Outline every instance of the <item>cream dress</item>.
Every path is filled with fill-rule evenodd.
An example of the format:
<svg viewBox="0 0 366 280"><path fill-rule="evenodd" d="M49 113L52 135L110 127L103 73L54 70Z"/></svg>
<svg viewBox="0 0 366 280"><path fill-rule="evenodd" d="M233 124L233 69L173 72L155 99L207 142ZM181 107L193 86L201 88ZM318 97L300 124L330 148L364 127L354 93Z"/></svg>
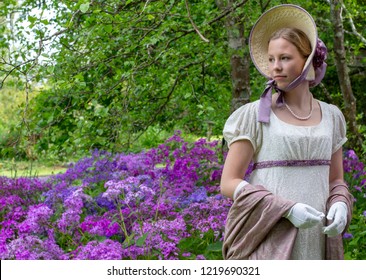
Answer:
<svg viewBox="0 0 366 280"><path fill-rule="evenodd" d="M223 134L229 146L236 141L245 139L251 142L255 152L253 162L257 163L271 161L306 160L330 160L333 153L337 151L347 140L346 135L346 126L344 116L336 106L319 101L322 114L321 122L314 126L298 126L282 122L271 110L270 121L267 125L257 121L259 100L240 107L228 119L224 127ZM249 182L254 185L262 185L273 193L287 199L297 202L305 203L326 214L325 206L329 193L329 165L317 165L315 166L279 166L257 169L251 173ZM321 232L323 225L318 226L308 229L299 229L291 259L324 259L325 253L325 235Z"/></svg>

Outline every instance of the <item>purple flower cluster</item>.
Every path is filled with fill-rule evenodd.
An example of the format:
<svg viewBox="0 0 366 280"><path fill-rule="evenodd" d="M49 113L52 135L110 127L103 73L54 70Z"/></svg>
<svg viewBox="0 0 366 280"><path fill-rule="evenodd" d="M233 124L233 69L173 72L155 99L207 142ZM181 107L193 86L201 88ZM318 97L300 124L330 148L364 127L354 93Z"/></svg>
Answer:
<svg viewBox="0 0 366 280"><path fill-rule="evenodd" d="M83 189L80 187L74 190L69 196L64 199L63 205L64 211L61 216L56 223L58 228L61 232L66 234L71 233L78 228L81 218L81 214L83 213L84 201L88 201L93 199L87 195L83 193Z"/></svg>
<svg viewBox="0 0 366 280"><path fill-rule="evenodd" d="M313 59L313 65L315 69L316 69L320 68L326 59L327 57L327 49L323 41L318 38L315 52Z"/></svg>
<svg viewBox="0 0 366 280"><path fill-rule="evenodd" d="M204 138L192 143L184 141L179 132L164 143L153 149L136 154L112 154L100 151L93 151L91 156L72 164L64 174L53 176L43 180L32 178L23 178L13 179L0 177L0 259L86 259L90 260L145 259L205 259L220 258L222 253L210 251L210 245L222 243L226 216L233 201L220 195L219 185L224 157L218 142L207 142ZM364 194L365 184L364 167L353 151L348 151L345 157L344 167L351 186L355 181L352 191ZM343 235L345 239L352 239L352 233ZM359 195L358 204L363 199Z"/></svg>
<svg viewBox="0 0 366 280"><path fill-rule="evenodd" d="M345 179L354 198L354 208L353 208L351 225L348 232L343 235L345 249L349 251L349 255L353 255L357 259L364 259L366 255L365 246L361 245L365 243L365 239L364 235L366 228L366 167L353 150L347 150L344 154L343 166Z"/></svg>
<svg viewBox="0 0 366 280"><path fill-rule="evenodd" d="M178 259L187 256L191 258L203 259L204 249L181 252L180 244L184 239L196 237L202 240L207 232L212 232L215 237L206 243L222 240L225 217L231 202L218 194L222 165L219 161L221 151L217 142L211 142L201 139L193 143L185 142L179 132L156 148L136 154L112 154L101 151L93 151L90 157L84 158L70 166L65 173L40 180L33 178L12 179L0 177L0 259Z"/></svg>
<svg viewBox="0 0 366 280"><path fill-rule="evenodd" d="M52 238L48 238L44 240L34 235L25 235L12 240L5 245L6 246L1 246L3 250L0 253L0 258L3 259L30 260L63 260L68 259L67 254L56 244Z"/></svg>
<svg viewBox="0 0 366 280"><path fill-rule="evenodd" d="M72 258L78 260L118 260L122 259L122 254L123 252L121 243L109 239L105 239L107 240L101 241L94 240L89 242L84 246L80 246L73 254L76 255Z"/></svg>
<svg viewBox="0 0 366 280"><path fill-rule="evenodd" d="M121 202L126 205L137 207L141 202L153 200L156 193L153 189L142 182L144 180L149 179L148 176L143 176L141 175L136 177L128 177L123 180L111 180L106 182L105 185L106 190L103 194L102 197L108 200L116 203Z"/></svg>
<svg viewBox="0 0 366 280"><path fill-rule="evenodd" d="M158 259L178 259L179 252L179 248L177 246L180 240L188 236L186 223L182 217L179 214L178 217L172 220L162 219L155 221L149 221L145 222L141 225L136 223L133 228L133 232L138 233L138 236L142 236L145 240L144 245L144 250L140 252L148 256L152 255L154 251L159 252L157 256ZM136 244L139 239L136 240Z"/></svg>
<svg viewBox="0 0 366 280"><path fill-rule="evenodd" d="M22 222L18 224L18 228L19 234L23 235L36 233L42 233L46 230L48 226L48 222L50 218L53 214L53 210L51 209L46 205L42 203L41 204L35 205L31 205L27 213L26 219Z"/></svg>
<svg viewBox="0 0 366 280"><path fill-rule="evenodd" d="M108 217L110 213L106 213L102 216L87 216L84 221L80 224L80 227L83 232L98 236L104 236L108 238L109 238L115 235L120 235L121 233L121 229L119 224L115 221L113 221L113 217Z"/></svg>
<svg viewBox="0 0 366 280"><path fill-rule="evenodd" d="M361 161L353 150L349 150L345 152L343 163L345 173L345 177L351 189L354 194L355 199L364 199L366 192L366 168L365 164Z"/></svg>

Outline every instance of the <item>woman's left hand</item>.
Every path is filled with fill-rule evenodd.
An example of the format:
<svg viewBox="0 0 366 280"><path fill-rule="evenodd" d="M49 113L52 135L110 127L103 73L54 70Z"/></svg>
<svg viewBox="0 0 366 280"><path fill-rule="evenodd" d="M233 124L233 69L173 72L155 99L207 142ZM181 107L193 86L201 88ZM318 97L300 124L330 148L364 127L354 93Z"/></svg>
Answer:
<svg viewBox="0 0 366 280"><path fill-rule="evenodd" d="M330 208L327 217L328 220L333 220L333 222L328 226L323 229L323 233L328 235L329 237L333 237L338 235L342 233L347 223L347 205L343 202L335 202Z"/></svg>

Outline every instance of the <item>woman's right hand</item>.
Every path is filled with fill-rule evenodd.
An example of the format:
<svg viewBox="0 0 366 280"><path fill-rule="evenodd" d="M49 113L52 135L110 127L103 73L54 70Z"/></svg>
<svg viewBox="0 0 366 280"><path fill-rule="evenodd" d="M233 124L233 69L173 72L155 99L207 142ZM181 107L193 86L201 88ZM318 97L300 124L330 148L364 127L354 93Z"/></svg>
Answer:
<svg viewBox="0 0 366 280"><path fill-rule="evenodd" d="M283 216L286 218L292 223L295 227L305 229L305 228L309 228L314 226L322 220L325 216L325 214L306 204L301 203L297 203Z"/></svg>

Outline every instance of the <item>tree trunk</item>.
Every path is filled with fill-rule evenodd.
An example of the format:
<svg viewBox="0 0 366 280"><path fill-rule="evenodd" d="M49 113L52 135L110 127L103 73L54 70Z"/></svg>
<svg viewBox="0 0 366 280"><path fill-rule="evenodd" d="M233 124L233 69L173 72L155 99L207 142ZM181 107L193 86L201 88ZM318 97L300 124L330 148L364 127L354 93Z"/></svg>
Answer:
<svg viewBox="0 0 366 280"><path fill-rule="evenodd" d="M362 149L362 136L359 132L357 128L357 123L356 118L357 114L356 105L356 99L353 94L351 83L349 75L349 70L347 66L346 57L346 53L344 45L344 32L342 20L342 10L341 1L335 0L329 0L330 5L331 19L333 27L334 33L334 44L335 62L339 81L341 90L343 96L345 109L344 114L348 124L348 128L353 136L350 142L351 147L359 147L355 149Z"/></svg>
<svg viewBox="0 0 366 280"><path fill-rule="evenodd" d="M232 86L232 93L231 112L250 101L251 92L250 85L250 77L249 72L250 68L250 57L248 51L246 50L245 35L245 28L243 23L239 17L235 15L234 6L236 1L230 0L227 1L223 0L216 0L216 4L222 11L227 10L232 10L232 12L225 17L225 22L228 38L228 43L230 54L230 58Z"/></svg>

